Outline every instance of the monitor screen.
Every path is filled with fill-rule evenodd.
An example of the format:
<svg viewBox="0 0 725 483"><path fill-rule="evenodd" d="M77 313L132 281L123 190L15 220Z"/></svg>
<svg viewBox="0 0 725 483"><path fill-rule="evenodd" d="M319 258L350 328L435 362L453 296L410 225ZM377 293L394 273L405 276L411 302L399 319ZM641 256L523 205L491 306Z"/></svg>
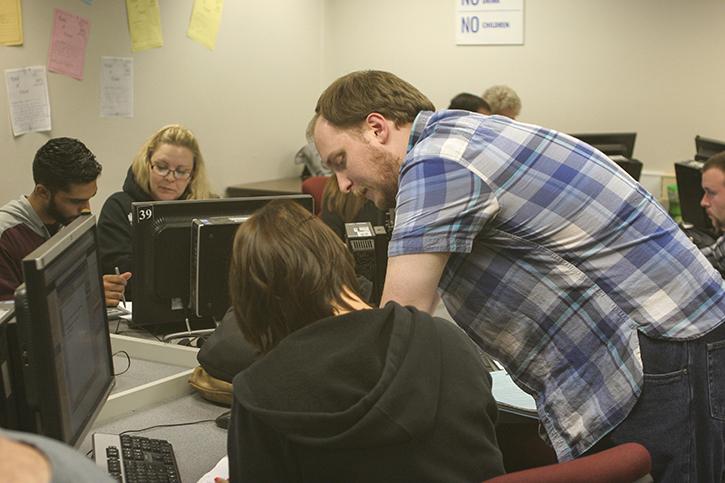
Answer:
<svg viewBox="0 0 725 483"><path fill-rule="evenodd" d="M628 159L633 158L634 147L636 138L636 133L593 133L589 134L572 134L570 135L596 148L608 156L614 156L618 155Z"/></svg>
<svg viewBox="0 0 725 483"><path fill-rule="evenodd" d="M719 153L725 151L725 141L720 141L713 139L701 137L699 135L695 137L696 152L694 160L701 161L705 161L714 155Z"/></svg>
<svg viewBox="0 0 725 483"><path fill-rule="evenodd" d="M107 398L114 384L112 357L102 278L100 272L94 216L84 216L77 219L22 260L25 283L16 290L15 304L16 318L16 338L10 343L17 343L22 362L15 374L23 379L24 394L18 401L19 429L45 435L72 445L79 445Z"/></svg>
<svg viewBox="0 0 725 483"><path fill-rule="evenodd" d="M714 234L715 230L705 210L700 204L704 194L702 186L702 172L703 162L694 160L675 163L675 170L680 208L683 222L687 228L692 227L700 231Z"/></svg>
<svg viewBox="0 0 725 483"><path fill-rule="evenodd" d="M133 203L132 210L134 271L133 326L159 326L187 321L196 328L214 326L210 317L199 318L193 313L190 301L192 224L195 219L232 216L241 217L249 215L273 199L291 199L301 204L312 213L314 209L312 196L307 195L285 195L281 196L234 198L203 200L189 200L142 202ZM215 275L226 282L228 274L224 272Z"/></svg>

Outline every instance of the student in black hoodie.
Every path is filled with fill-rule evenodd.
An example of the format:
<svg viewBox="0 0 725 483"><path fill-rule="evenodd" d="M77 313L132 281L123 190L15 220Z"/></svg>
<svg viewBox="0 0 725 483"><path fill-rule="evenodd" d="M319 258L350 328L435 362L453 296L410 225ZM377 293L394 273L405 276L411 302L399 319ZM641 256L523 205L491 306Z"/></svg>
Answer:
<svg viewBox="0 0 725 483"><path fill-rule="evenodd" d="M329 227L294 203L274 200L241 225L234 242L230 276L230 295L239 326L246 339L262 353L252 365L234 378L232 414L228 438L228 448L231 482L276 481L295 482L357 481L476 482L504 473L495 433L496 405L490 390L490 380L469 338L453 323L392 302L379 310L368 307L353 290L355 279L351 255Z"/></svg>
<svg viewBox="0 0 725 483"><path fill-rule="evenodd" d="M122 272L133 272L131 212L131 202L162 200L197 199L207 199L213 196L211 192L206 172L205 163L198 143L192 132L180 125L168 125L160 129L143 144L132 162L123 186L123 191L115 193L106 200L100 215L98 225L101 265L103 273L114 273L116 266ZM126 289L126 298L131 300L133 283L130 279Z"/></svg>

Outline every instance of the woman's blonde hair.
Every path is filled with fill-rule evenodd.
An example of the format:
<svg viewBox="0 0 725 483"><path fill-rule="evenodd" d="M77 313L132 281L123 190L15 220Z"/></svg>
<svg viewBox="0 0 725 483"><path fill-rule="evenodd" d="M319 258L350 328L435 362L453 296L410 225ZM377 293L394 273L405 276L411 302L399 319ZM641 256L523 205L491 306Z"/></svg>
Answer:
<svg viewBox="0 0 725 483"><path fill-rule="evenodd" d="M167 144L188 148L192 153L194 162L190 181L180 199L206 199L215 197L211 190L206 171L205 164L198 142L192 132L183 126L175 124L162 127L143 144L133 160L131 167L133 175L138 185L145 191L150 194L150 181L151 157L161 144Z"/></svg>

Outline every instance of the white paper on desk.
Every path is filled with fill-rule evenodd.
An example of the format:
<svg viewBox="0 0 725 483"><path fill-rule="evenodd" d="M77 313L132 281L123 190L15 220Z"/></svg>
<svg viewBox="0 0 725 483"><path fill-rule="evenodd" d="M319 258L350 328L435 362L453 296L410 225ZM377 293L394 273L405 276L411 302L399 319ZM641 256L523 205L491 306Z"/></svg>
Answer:
<svg viewBox="0 0 725 483"><path fill-rule="evenodd" d="M518 387L513 381L506 371L501 371L494 371L490 373L492 380L492 392L495 400L500 403L516 408L536 412L536 405L533 397Z"/></svg>
<svg viewBox="0 0 725 483"><path fill-rule="evenodd" d="M42 65L29 67L5 70L6 83L12 128L14 136L18 136L30 132L51 131L51 119L46 68Z"/></svg>
<svg viewBox="0 0 725 483"><path fill-rule="evenodd" d="M125 315L122 315L121 318L129 322L132 321L132 311L133 313L132 305L133 305L131 301L126 301L125 306L122 305L125 309L129 311L129 314Z"/></svg>
<svg viewBox="0 0 725 483"><path fill-rule="evenodd" d="M215 466L214 468L200 478L197 483L215 483L215 478L218 477L226 479L229 479L229 474L228 457L224 456Z"/></svg>
<svg viewBox="0 0 725 483"><path fill-rule="evenodd" d="M121 57L111 57L103 56L101 59L101 92L100 113L101 117L124 117L131 118L134 114L134 99L133 82L134 78L133 63L133 58Z"/></svg>

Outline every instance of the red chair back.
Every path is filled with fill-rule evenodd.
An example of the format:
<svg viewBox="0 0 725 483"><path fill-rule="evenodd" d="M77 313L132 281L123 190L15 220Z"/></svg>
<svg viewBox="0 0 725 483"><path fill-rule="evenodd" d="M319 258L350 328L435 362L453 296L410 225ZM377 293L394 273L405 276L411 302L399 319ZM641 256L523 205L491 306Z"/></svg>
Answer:
<svg viewBox="0 0 725 483"><path fill-rule="evenodd" d="M651 456L645 447L637 443L625 443L601 452L586 456L567 462L519 471L502 475L486 481L487 483L632 483L647 476L651 470Z"/></svg>
<svg viewBox="0 0 725 483"><path fill-rule="evenodd" d="M322 200L324 188L329 177L327 176L310 176L302 182L302 193L311 195L314 200L315 215L319 215L322 207Z"/></svg>

